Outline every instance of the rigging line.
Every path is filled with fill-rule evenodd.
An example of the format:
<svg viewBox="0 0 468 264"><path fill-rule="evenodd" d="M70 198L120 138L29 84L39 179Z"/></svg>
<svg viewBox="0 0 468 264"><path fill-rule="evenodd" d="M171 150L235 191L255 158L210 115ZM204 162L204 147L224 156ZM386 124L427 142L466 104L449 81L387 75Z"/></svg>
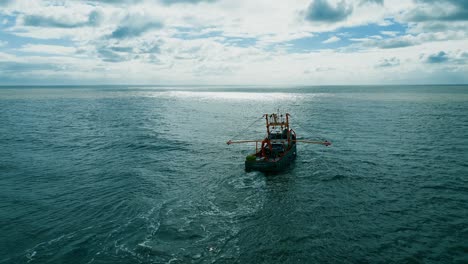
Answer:
<svg viewBox="0 0 468 264"><path fill-rule="evenodd" d="M302 126L296 119L295 123L302 129L306 132L312 135L315 134L317 135L317 136L316 136L318 139L323 141L324 139L325 141L325 137L322 136L312 132L309 130L304 128L304 126Z"/></svg>
<svg viewBox="0 0 468 264"><path fill-rule="evenodd" d="M240 131L231 138L234 139L245 132L245 131L251 127L257 122L261 119L263 119L264 116L262 114L262 116L256 119L250 124L245 128Z"/></svg>
<svg viewBox="0 0 468 264"><path fill-rule="evenodd" d="M295 122L297 125L299 127L305 131L306 132L313 135L315 134L317 139L321 141L325 141L331 139L328 137L324 137L324 136L313 132L307 129L296 120ZM351 136L348 135L350 134L345 134L340 137L334 137L335 140L339 140L337 139L340 138L340 141L344 141Z"/></svg>

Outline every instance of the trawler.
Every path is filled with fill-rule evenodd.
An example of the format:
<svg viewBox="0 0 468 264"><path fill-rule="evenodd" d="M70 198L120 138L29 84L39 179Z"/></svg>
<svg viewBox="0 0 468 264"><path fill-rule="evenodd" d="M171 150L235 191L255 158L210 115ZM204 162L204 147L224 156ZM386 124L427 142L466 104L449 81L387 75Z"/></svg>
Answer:
<svg viewBox="0 0 468 264"><path fill-rule="evenodd" d="M298 140L295 131L290 126L290 119L291 115L289 113L283 114L275 113L273 114L267 114L263 115L266 122L266 128L267 134L263 140L230 140L226 142L228 145L244 143L251 143L255 142L256 146L256 153L246 156L245 165L246 172L254 170L266 172L276 172L287 168L296 157L297 153L297 143L318 144L326 146L332 145L329 141L320 141Z"/></svg>

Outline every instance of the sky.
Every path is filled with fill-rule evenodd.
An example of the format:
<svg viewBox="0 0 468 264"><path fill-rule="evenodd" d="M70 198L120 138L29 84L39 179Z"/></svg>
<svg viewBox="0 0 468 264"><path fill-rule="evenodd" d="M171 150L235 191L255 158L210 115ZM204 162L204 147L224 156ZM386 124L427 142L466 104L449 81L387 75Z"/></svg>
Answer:
<svg viewBox="0 0 468 264"><path fill-rule="evenodd" d="M255 0L112 0L91 1L0 0L0 85L96 84L215 85L344 85L377 84L468 84L468 0L287 0L283 1Z"/></svg>

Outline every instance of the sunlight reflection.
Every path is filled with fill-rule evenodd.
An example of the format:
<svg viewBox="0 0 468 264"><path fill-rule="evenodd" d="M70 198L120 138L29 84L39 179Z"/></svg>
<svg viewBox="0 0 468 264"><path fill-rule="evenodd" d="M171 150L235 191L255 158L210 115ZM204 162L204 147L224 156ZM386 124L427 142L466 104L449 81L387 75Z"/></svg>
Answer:
<svg viewBox="0 0 468 264"><path fill-rule="evenodd" d="M304 98L305 94L285 93L268 93L246 92L203 92L181 91L170 91L166 92L160 92L152 93L152 96L161 97L174 97L182 99L209 100L225 100L248 101L265 101L288 100L299 100Z"/></svg>

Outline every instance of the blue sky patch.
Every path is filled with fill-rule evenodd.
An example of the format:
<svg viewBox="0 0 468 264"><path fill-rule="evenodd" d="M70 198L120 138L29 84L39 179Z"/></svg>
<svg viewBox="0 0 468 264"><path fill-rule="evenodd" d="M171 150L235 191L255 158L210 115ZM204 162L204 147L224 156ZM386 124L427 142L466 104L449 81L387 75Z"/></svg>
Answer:
<svg viewBox="0 0 468 264"><path fill-rule="evenodd" d="M316 33L314 36L293 40L287 43L291 44L290 50L293 52L306 52L324 49L336 49L343 48L356 43L363 39L386 39L394 37L390 34L382 34L382 32L395 32L395 36L405 34L408 26L390 20L391 24L387 25L370 24L361 26L341 28L332 32ZM340 40L332 42L325 42L333 37L337 37Z"/></svg>

